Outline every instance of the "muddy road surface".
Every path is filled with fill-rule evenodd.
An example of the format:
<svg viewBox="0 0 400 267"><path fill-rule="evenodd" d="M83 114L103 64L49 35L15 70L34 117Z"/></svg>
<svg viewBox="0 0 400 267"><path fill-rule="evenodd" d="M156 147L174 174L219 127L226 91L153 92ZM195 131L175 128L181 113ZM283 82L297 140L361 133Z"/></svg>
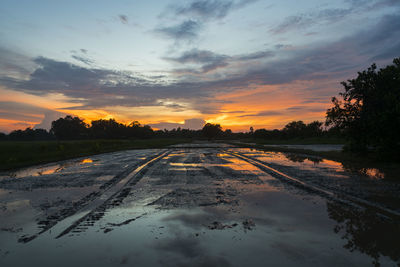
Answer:
<svg viewBox="0 0 400 267"><path fill-rule="evenodd" d="M375 169L354 173L336 162L303 155L287 154L234 147L222 144L195 144L177 146L166 149L138 150L124 151L65 161L1 174L0 179L0 266L230 266L400 266L400 184L395 180L385 179L384 174Z"/></svg>

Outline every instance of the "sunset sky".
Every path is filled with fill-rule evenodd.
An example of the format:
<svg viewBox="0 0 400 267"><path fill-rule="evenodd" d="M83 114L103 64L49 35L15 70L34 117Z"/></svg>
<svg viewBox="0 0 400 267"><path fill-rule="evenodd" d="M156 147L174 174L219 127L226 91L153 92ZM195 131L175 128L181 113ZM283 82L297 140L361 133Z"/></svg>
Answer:
<svg viewBox="0 0 400 267"><path fill-rule="evenodd" d="M0 6L0 132L7 132L28 127L49 128L51 121L68 114L78 116L89 122L94 119L111 118L126 123L136 120L155 128L168 129L178 127L198 129L206 122L218 123L235 131L264 128L271 129L280 128L292 120L324 120L326 108L330 107L330 98L342 90L341 81L356 77L357 72L365 69L373 63L383 67L400 55L400 0L273 0L219 0L179 1L155 0L137 1L117 0L113 1L1 0Z"/></svg>

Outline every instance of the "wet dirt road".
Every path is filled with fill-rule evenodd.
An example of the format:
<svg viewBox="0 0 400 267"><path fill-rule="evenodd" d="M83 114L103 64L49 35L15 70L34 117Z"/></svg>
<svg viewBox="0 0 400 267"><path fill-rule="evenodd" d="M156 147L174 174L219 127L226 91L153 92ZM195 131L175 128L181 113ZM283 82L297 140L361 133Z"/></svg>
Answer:
<svg viewBox="0 0 400 267"><path fill-rule="evenodd" d="M347 171L337 162L300 155L261 151L252 149L236 148L221 144L180 145L166 149L121 151L31 168L0 176L0 266L232 266L398 266L400 262L400 186L398 182L386 181L380 172L372 169L358 174Z"/></svg>

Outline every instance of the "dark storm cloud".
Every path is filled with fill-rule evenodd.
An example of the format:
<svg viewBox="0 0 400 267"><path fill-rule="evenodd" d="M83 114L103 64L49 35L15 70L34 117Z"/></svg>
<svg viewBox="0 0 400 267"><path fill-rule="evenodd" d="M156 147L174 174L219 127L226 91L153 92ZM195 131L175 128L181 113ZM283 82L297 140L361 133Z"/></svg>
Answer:
<svg viewBox="0 0 400 267"><path fill-rule="evenodd" d="M119 19L121 23L126 24L128 24L128 17L125 15L122 14L118 16Z"/></svg>
<svg viewBox="0 0 400 267"><path fill-rule="evenodd" d="M192 20L187 20L177 25L166 27L160 27L156 29L155 28L155 32L162 35L163 36L177 40L177 41L182 40L191 40L196 39L201 28L201 24L199 22Z"/></svg>

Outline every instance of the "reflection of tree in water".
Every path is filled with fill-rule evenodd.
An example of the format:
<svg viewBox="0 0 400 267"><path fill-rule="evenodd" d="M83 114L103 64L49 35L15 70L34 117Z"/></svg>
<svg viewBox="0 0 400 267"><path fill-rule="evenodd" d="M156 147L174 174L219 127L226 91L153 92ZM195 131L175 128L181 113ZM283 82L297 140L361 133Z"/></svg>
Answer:
<svg viewBox="0 0 400 267"><path fill-rule="evenodd" d="M386 166L382 164L371 162L354 162L342 161L340 163L345 171L358 175L364 176L371 179L378 180L384 179L393 181L398 183L398 168L389 166L391 165ZM293 153L283 153L287 159L293 162L297 162L301 163L307 160L311 161L315 164L321 163L324 159L319 157Z"/></svg>
<svg viewBox="0 0 400 267"><path fill-rule="evenodd" d="M372 257L374 266L380 266L379 260L380 256L386 256L396 262L400 267L400 224L394 219L385 218L376 216L373 212L361 211L349 206L333 202L327 202L327 209L330 218L335 220L337 224L334 229L334 233L342 234L342 239L347 240L347 244L343 247L352 251L358 250Z"/></svg>
<svg viewBox="0 0 400 267"><path fill-rule="evenodd" d="M293 162L299 162L301 163L307 160L311 161L316 164L316 163L320 163L323 159L318 157L314 157L300 154L290 153L284 153L285 157L289 160Z"/></svg>
<svg viewBox="0 0 400 267"><path fill-rule="evenodd" d="M366 162L368 163L359 162L355 163L351 162L342 162L343 167L346 171L363 175L376 180L384 179L388 181L399 182L399 174L398 176L399 169L393 164L386 164L378 162Z"/></svg>

